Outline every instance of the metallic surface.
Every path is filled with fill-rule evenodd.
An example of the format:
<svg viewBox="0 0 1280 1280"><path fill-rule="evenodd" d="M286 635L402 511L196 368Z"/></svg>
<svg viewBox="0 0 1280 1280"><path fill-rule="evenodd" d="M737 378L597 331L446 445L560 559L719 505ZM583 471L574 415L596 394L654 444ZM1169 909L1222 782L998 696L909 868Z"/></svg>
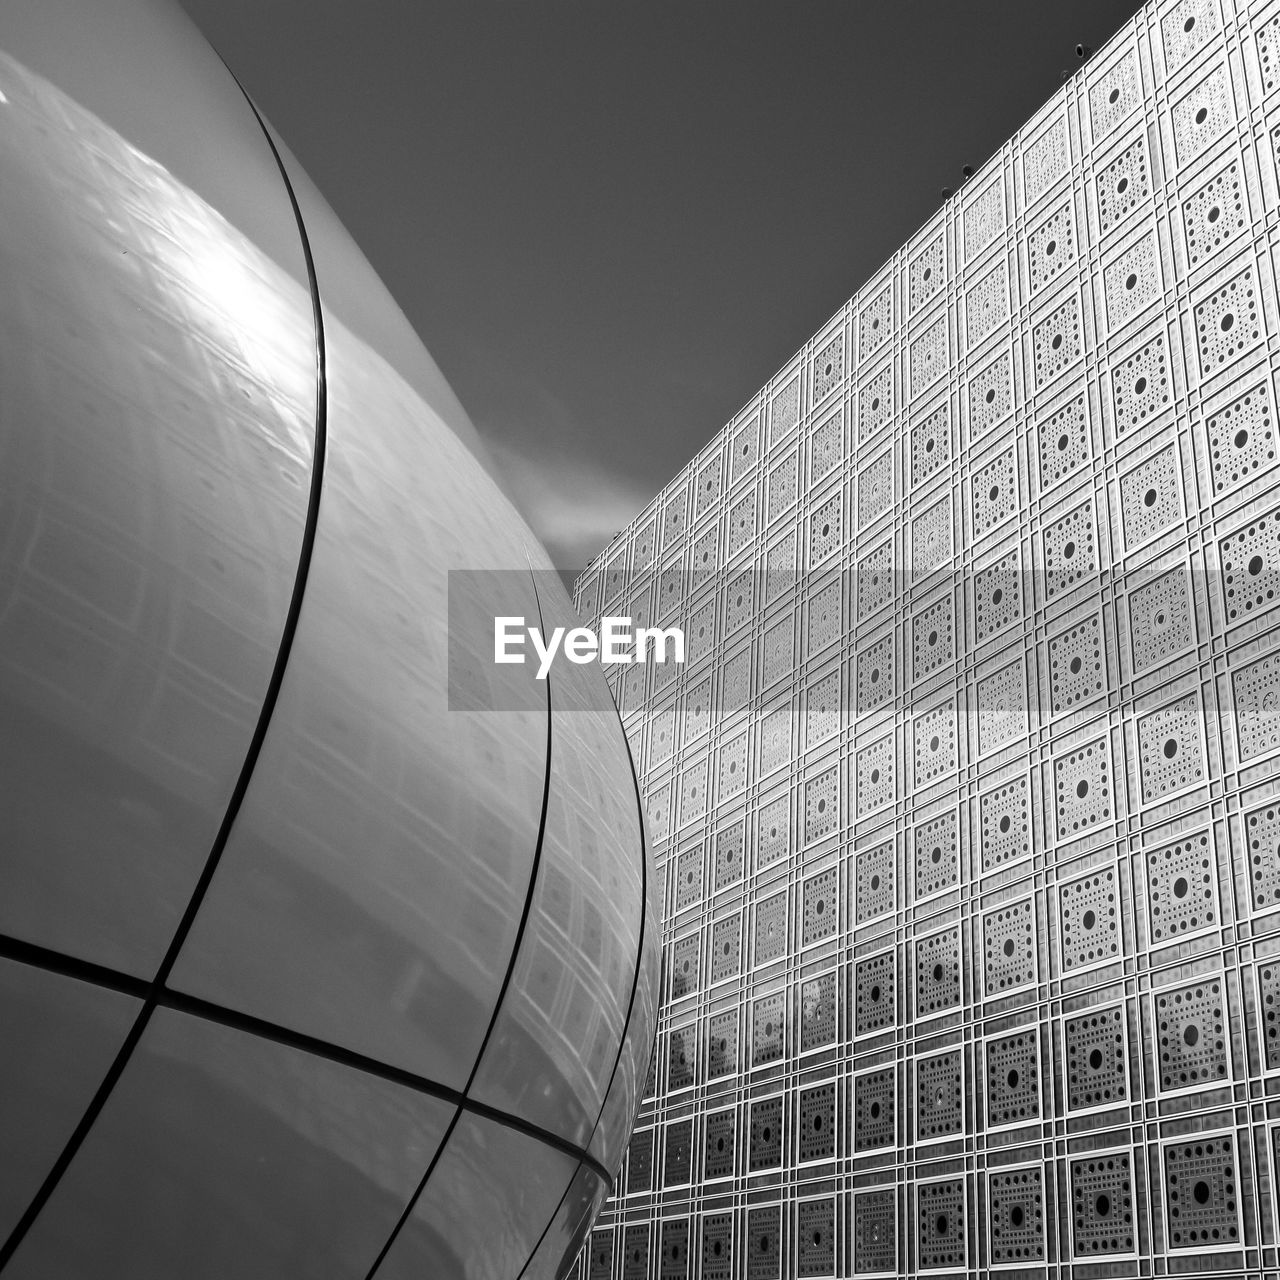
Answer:
<svg viewBox="0 0 1280 1280"><path fill-rule="evenodd" d="M519 1275L575 1174L577 1165L570 1157L524 1135L480 1117L466 1116L458 1123L428 1185L418 1201L411 1216L376 1273L380 1280L397 1280L426 1275L449 1275L475 1280ZM483 1248L477 1248L476 1220L484 1222Z"/></svg>
<svg viewBox="0 0 1280 1280"><path fill-rule="evenodd" d="M521 1280L550 1280L561 1275L572 1264L590 1226L600 1211L608 1186L585 1165L580 1167L543 1239L542 1239Z"/></svg>
<svg viewBox="0 0 1280 1280"><path fill-rule="evenodd" d="M446 612L451 568L517 570L524 613L571 610L541 547L493 479L466 413L339 222L188 20L157 0L14 0L0 12L0 754L7 830L0 860L0 1150L0 1273L27 1276L373 1276L417 1269L471 1276L552 1274L571 1258L622 1154L654 1028L657 943L639 792L616 714L595 668L537 685L497 667L487 693L512 711L449 710Z"/></svg>
<svg viewBox="0 0 1280 1280"><path fill-rule="evenodd" d="M453 1109L450 1104L290 1047L170 1010L161 1010L152 1021L83 1147L6 1273L32 1277L59 1275L208 1276L242 1275L316 1277L364 1274L447 1128Z"/></svg>
<svg viewBox="0 0 1280 1280"><path fill-rule="evenodd" d="M0 1132L4 1133L6 1157L0 1169L0 1230L7 1235L15 1226L71 1134L120 1047L141 1005L139 1000L56 974L6 960L0 962L0 1023L5 1029L5 1051L0 1060Z"/></svg>
<svg viewBox="0 0 1280 1280"><path fill-rule="evenodd" d="M1280 539L1276 393L1280 203L1280 8L1273 2L1164 1L1145 5L744 407L579 578L574 594L584 619L623 614L685 628L691 659L682 669L616 668L610 675L637 766L659 864L663 974L658 1042L626 1163L576 1268L581 1280L746 1280L916 1273L1260 1276L1280 1263Z"/></svg>
<svg viewBox="0 0 1280 1280"><path fill-rule="evenodd" d="M475 1097L502 1110L515 1110L580 1146L587 1145L602 1108L627 1019L644 910L641 833L635 821L638 799L621 726L589 711L590 690L581 687L597 679L597 669L566 665L556 672L552 727L552 778L538 874L532 900L531 927L512 975L512 983L472 1088ZM561 977L566 955L581 957L567 982ZM572 1082L570 1090L550 1086L560 1080ZM550 1017L558 1004L564 1012Z"/></svg>
<svg viewBox="0 0 1280 1280"><path fill-rule="evenodd" d="M304 268L286 192L252 113L207 46L180 19L148 24L145 44L114 49L120 67L139 64L144 47L162 64L188 65L189 107L218 122L276 256L263 252L193 187L148 155L110 123L113 104L130 93L95 85L96 112L77 102L78 63L65 89L20 60L34 32L73 24L73 9L55 5L47 16L16 7L1 69L3 169L4 410L0 428L0 526L4 605L0 620L0 744L8 793L6 851L0 866L0 931L94 961L150 977L173 936L227 808L279 647L302 538L316 411L315 338ZM181 151L170 118L156 147L163 154ZM234 183L217 170L208 182L213 197Z"/></svg>
<svg viewBox="0 0 1280 1280"><path fill-rule="evenodd" d="M173 973L174 986L463 1089L478 1054L513 945L538 839L547 747L546 711L468 713L449 710L447 699L447 575L449 568L505 568L523 562L528 531L450 430L399 374L347 329L322 296L327 363L328 454L306 599L277 708L219 874ZM313 245L318 279L327 278L327 254L343 246ZM474 511L486 511L486 521L465 540L458 535ZM318 195L300 188L303 217L309 227ZM537 613L531 582L525 599L510 606Z"/></svg>

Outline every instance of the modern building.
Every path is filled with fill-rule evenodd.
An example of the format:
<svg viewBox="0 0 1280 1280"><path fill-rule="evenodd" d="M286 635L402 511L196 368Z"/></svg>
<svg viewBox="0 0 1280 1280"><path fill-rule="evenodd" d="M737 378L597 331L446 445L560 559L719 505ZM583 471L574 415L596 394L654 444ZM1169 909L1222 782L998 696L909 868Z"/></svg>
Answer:
<svg viewBox="0 0 1280 1280"><path fill-rule="evenodd" d="M625 1164L577 1266L584 1280L711 1280L1030 1271L1044 1275L1264 1274L1280 1266L1280 497L1275 378L1280 356L1280 6L1185 0L1145 5L769 380L584 572L574 593L584 619L619 613L686 630L684 665L615 667L610 675L638 768L662 885L664 981L656 1052Z"/></svg>
<svg viewBox="0 0 1280 1280"><path fill-rule="evenodd" d="M508 607L568 614L571 605L538 542L494 479L467 416L363 256L213 51L176 6L157 0L6 0L0 7L0 1102L0 1274L7 1280L121 1280L557 1276L572 1260L625 1149L655 1025L658 955L641 808L625 738L598 668L567 668L541 684L503 667L455 678L448 621L490 570ZM595 686L608 715L578 711Z"/></svg>

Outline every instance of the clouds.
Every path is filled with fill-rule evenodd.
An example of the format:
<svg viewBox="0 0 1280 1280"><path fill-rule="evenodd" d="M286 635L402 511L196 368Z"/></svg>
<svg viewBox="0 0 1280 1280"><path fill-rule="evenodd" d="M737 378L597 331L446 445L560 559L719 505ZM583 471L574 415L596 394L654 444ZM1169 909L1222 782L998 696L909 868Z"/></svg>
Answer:
<svg viewBox="0 0 1280 1280"><path fill-rule="evenodd" d="M485 404L473 420L504 486L568 583L651 499L657 486L651 480L627 474L629 469L609 431L588 431L564 399L549 387L538 368L505 358L487 343L471 342L466 346L467 368L484 367Z"/></svg>
<svg viewBox="0 0 1280 1280"><path fill-rule="evenodd" d="M617 531L625 527L652 496L643 485L626 480L587 456L574 454L558 446L536 441L499 441L490 437L486 444L511 495L558 568L577 572L604 548Z"/></svg>

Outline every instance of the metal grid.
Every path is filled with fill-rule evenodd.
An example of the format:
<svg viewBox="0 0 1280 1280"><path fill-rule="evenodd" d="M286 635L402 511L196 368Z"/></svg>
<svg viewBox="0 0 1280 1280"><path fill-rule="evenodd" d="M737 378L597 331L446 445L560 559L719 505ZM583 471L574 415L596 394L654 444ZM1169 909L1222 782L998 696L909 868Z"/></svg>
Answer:
<svg viewBox="0 0 1280 1280"><path fill-rule="evenodd" d="M664 893L667 990L655 1063L623 1174L577 1264L580 1277L767 1277L979 1272L1025 1266L1060 1275L1264 1274L1280 1267L1280 521L1275 375L1280 366L1280 4L1182 0L1145 6L770 381L579 579L578 602L652 597L663 624L685 626L689 658L682 668L631 668L611 676L632 744Z"/></svg>

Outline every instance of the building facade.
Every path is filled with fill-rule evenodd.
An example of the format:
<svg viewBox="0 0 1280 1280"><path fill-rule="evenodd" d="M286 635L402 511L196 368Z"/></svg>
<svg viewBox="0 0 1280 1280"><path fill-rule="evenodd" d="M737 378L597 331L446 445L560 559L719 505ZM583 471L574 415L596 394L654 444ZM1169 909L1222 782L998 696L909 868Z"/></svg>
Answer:
<svg viewBox="0 0 1280 1280"><path fill-rule="evenodd" d="M1280 5L1187 0L1144 6L743 408L579 578L575 596L584 619L619 613L686 629L686 664L613 668L662 878L664 992L647 1094L620 1178L577 1265L587 1280L714 1280L1030 1269L1053 1274L1259 1273L1279 1266L1280 1205L1280 537L1275 374L1280 354Z"/></svg>

